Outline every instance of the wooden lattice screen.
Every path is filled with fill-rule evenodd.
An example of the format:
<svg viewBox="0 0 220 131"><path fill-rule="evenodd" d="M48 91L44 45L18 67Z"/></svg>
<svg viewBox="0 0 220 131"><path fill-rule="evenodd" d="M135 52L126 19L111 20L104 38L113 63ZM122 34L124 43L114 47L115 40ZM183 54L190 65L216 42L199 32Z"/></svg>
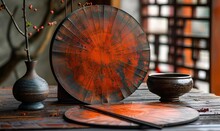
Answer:
<svg viewBox="0 0 220 131"><path fill-rule="evenodd" d="M163 72L178 72L192 74L196 88L196 82L204 83L205 82L210 89L210 60L211 38L210 40L211 32L211 0L141 0L141 6L140 10L141 18L141 23L146 32L148 36L149 42L151 46L151 52L152 50L150 68L152 71Z"/></svg>

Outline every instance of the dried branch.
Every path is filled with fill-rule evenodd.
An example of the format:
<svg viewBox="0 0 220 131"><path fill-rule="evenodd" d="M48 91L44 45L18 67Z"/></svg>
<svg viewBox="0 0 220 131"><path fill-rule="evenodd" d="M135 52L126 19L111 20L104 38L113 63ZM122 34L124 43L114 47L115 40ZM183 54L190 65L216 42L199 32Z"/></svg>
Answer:
<svg viewBox="0 0 220 131"><path fill-rule="evenodd" d="M13 22L11 18L7 29L7 38L9 46L13 52L14 48L14 47L12 43L13 43L11 38L10 37L10 33L12 28L11 27ZM18 5L14 10L13 12L14 16L17 11L18 9Z"/></svg>
<svg viewBox="0 0 220 131"><path fill-rule="evenodd" d="M43 43L40 44L40 45L35 51L33 55L33 58L37 58L37 56L38 56L43 53L43 52L47 46L49 44L52 37L53 33L56 28L55 26L53 27L51 27L46 34L48 35L44 35L44 36L43 40L44 39ZM58 13L60 14L55 16L57 17L54 19L62 19L59 17L63 17L62 16L61 14L63 13ZM64 8L63 9L62 7L61 12L65 12L64 11L66 12L66 8L69 8L67 7ZM52 5L53 7L53 2L50 3L50 8L48 9L53 8ZM67 4L71 6L70 2L69 4L68 2ZM50 18L48 14L47 18Z"/></svg>
<svg viewBox="0 0 220 131"><path fill-rule="evenodd" d="M13 23L11 19L10 18L10 22L8 26L7 33L7 40L10 47L12 51L15 50L15 49L12 43L13 43L11 38L10 37L10 33L12 28L11 28ZM20 78L19 77L18 71L16 70L16 66L13 70L15 71L13 71L16 79ZM17 11L18 9L18 5L13 11L14 16Z"/></svg>
<svg viewBox="0 0 220 131"><path fill-rule="evenodd" d="M13 21L13 23L18 31L21 35L25 36L24 32L21 30L17 24L13 15L6 5L4 1L5 0L1 0L2 4L3 4L6 11L9 15L10 16L12 21Z"/></svg>
<svg viewBox="0 0 220 131"><path fill-rule="evenodd" d="M33 54L33 58L37 58L40 54L42 54L45 49L50 42L51 39L53 35L54 30L57 28L53 27L51 28L49 28L51 29L47 31L47 35L43 35L45 36L43 43L42 42L38 48L37 48Z"/></svg>
<svg viewBox="0 0 220 131"><path fill-rule="evenodd" d="M0 66L0 83L1 83L7 79L13 71L17 64L21 61L26 58L26 55L24 51L23 52L23 47L25 42L24 41L17 47L19 48L13 48L13 50L11 52L10 58L4 64ZM54 26L44 31L46 31L47 32L36 33L32 35L33 36L29 38L30 46L34 46L33 43L41 37L43 36L44 37L44 41L37 47L33 54L33 58L37 58L45 49L50 42L49 42L54 30L55 30L55 26ZM40 25L44 25L47 24L48 21L52 19L58 19L63 18L63 16L62 14L64 13L65 9L63 6L60 10L59 8L57 12L56 10L57 16L55 13L54 15L50 15L50 13L45 14L42 21ZM50 10L55 8L54 5L54 1L52 0L48 0L47 6L48 5L50 6L47 8L47 12L50 12ZM1 0L2 1L4 2L5 1ZM7 37L10 38L10 36ZM14 17L13 18L14 20ZM46 34L48 35L45 35ZM12 41L11 42L12 44Z"/></svg>
<svg viewBox="0 0 220 131"><path fill-rule="evenodd" d="M69 1L67 1L67 7L64 6L64 7L56 11L54 16L59 16L63 13L64 9L66 13L67 11L68 7L69 9L69 4L71 7L71 2Z"/></svg>
<svg viewBox="0 0 220 131"><path fill-rule="evenodd" d="M61 16L63 19L62 14L65 10L66 11L65 5L64 7L58 10L53 14L55 15L50 15L52 14L48 13L44 16L43 21L38 25L45 25L45 22L46 24L49 20L54 19L60 19ZM42 33L35 32L29 39L30 44L31 46L34 42L35 41L39 39L40 36L41 38L42 34ZM52 0L48 0L48 3L45 5L49 5L49 9L48 7L46 12L50 12L51 11L49 10L54 8L54 1ZM23 44L25 43L24 41L20 43L18 48L20 49L23 48ZM70 5L71 7L71 1L68 1L67 4L67 9Z"/></svg>
<svg viewBox="0 0 220 131"><path fill-rule="evenodd" d="M35 41L39 39L40 36L41 38L42 33L35 32L30 38L29 36L29 41L31 46L34 42ZM44 25L51 19L51 15L49 13L45 14L45 15L41 23L40 24L40 25ZM51 3L54 3L50 0L49 0L47 4L45 5L50 5L47 9L46 13L47 12L51 11L50 10L50 7L51 9L53 4ZM20 43L18 48L20 49L24 47L23 46L25 42L26 41L24 41Z"/></svg>
<svg viewBox="0 0 220 131"><path fill-rule="evenodd" d="M26 0L23 0L23 19L24 23L25 35L25 42L26 48L25 49L28 61L31 61L30 55L30 51L29 48L30 50L29 46L28 31L27 23L26 10Z"/></svg>

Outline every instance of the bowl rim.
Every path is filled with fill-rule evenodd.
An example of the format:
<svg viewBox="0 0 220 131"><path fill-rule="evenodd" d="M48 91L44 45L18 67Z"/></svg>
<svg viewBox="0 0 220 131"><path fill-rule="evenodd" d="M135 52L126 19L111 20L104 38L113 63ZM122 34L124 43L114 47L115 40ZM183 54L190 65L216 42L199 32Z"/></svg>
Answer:
<svg viewBox="0 0 220 131"><path fill-rule="evenodd" d="M158 78L161 79L159 78L164 79L185 79L192 78L191 75L187 74L179 73L151 73L153 74L149 74L148 77L154 78Z"/></svg>

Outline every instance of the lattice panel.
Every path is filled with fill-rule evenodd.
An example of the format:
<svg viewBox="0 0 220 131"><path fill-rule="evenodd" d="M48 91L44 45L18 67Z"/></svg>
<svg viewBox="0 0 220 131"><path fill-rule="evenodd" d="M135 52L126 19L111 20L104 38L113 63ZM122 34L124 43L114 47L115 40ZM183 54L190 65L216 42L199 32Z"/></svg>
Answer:
<svg viewBox="0 0 220 131"><path fill-rule="evenodd" d="M210 56L211 38L210 40L211 32L211 0L141 0L141 19L142 25L148 36L148 39L151 46L151 62L150 67L152 71L161 72L176 72L187 73L192 75L195 82L195 87L197 82L201 83L205 83L209 88L210 78Z"/></svg>

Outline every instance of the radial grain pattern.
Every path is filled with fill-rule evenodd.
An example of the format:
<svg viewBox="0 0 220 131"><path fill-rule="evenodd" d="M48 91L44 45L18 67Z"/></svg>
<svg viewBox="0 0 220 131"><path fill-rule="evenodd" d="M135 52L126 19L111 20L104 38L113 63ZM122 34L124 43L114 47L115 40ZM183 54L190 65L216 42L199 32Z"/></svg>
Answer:
<svg viewBox="0 0 220 131"><path fill-rule="evenodd" d="M125 98L135 91L141 83L146 75L149 66L150 50L145 33L135 19L122 10L110 6L102 5L95 5L91 6L83 7L74 12L61 23L56 32L52 41L51 50L51 63L54 74L57 80L68 93L77 99L88 104L109 103L117 102Z"/></svg>

